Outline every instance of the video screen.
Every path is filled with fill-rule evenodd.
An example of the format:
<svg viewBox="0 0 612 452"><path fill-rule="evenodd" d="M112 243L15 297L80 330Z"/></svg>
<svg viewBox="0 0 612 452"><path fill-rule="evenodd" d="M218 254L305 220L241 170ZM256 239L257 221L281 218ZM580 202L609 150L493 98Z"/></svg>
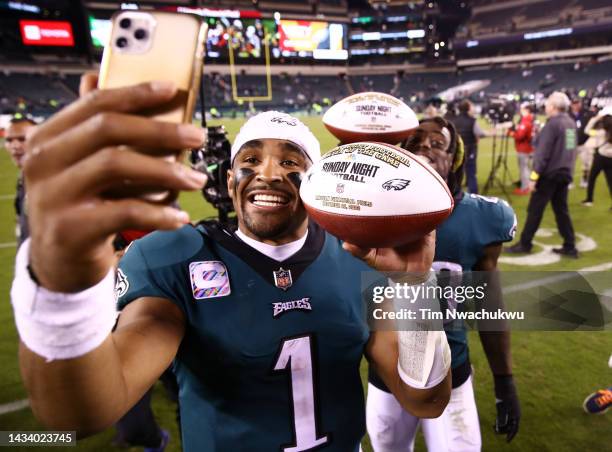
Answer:
<svg viewBox="0 0 612 452"><path fill-rule="evenodd" d="M97 48L103 48L109 40L111 32L111 23L110 19L99 19L94 17L90 15L89 18L90 32L93 46Z"/></svg>
<svg viewBox="0 0 612 452"><path fill-rule="evenodd" d="M279 54L275 20L269 19L262 19L218 17L210 17L206 19L208 26L208 31L206 44L207 58L228 58L230 44L236 58L263 58L266 42L269 47L272 55L276 58Z"/></svg>
<svg viewBox="0 0 612 452"><path fill-rule="evenodd" d="M278 25L279 39L279 45L282 56L291 57L313 57L316 59L348 59L346 26L342 24L327 23L327 22L295 20L280 20Z"/></svg>

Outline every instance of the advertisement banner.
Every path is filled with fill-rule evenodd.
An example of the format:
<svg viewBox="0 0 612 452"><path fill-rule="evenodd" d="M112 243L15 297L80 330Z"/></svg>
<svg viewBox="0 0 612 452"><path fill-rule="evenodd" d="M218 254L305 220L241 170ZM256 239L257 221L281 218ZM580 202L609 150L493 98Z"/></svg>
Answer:
<svg viewBox="0 0 612 452"><path fill-rule="evenodd" d="M67 46L71 47L75 45L71 23L64 21L47 21L19 20L23 44L28 45L53 46Z"/></svg>

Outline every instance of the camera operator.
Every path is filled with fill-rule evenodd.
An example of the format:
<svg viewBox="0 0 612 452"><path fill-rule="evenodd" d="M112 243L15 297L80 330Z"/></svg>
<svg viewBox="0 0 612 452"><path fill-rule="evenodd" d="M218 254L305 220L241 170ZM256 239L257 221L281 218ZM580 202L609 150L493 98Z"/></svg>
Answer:
<svg viewBox="0 0 612 452"><path fill-rule="evenodd" d="M466 161L465 165L466 171L467 185L469 193L478 194L477 169L477 156L478 140L487 134L482 130L473 114L473 105L469 100L465 99L458 105L459 114L451 120L455 126L464 143L465 149Z"/></svg>
<svg viewBox="0 0 612 452"><path fill-rule="evenodd" d="M551 201L558 229L564 240L563 247L552 249L555 253L574 258L578 258L578 252L575 246L575 235L567 204L568 186L572 180L576 153L577 137L576 122L567 114L570 104L569 99L563 92L554 92L546 99L545 110L548 120L536 138L534 158L534 170L531 175L530 188L533 192L529 201L526 221L520 238L520 242L504 250L510 253L527 253L531 252L533 238L541 222L546 205Z"/></svg>
<svg viewBox="0 0 612 452"><path fill-rule="evenodd" d="M518 125L509 131L509 135L514 138L520 177L520 186L515 189L513 193L519 195L525 195L529 194L529 176L533 150L532 140L533 138L533 117L531 107L528 103L523 103L520 108L520 112L521 116Z"/></svg>

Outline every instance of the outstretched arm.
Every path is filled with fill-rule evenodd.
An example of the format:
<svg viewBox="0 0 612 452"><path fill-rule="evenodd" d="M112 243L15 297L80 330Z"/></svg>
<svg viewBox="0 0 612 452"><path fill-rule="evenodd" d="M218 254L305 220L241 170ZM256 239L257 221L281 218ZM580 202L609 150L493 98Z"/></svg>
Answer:
<svg viewBox="0 0 612 452"><path fill-rule="evenodd" d="M370 364L404 408L417 417L426 418L437 417L441 415L449 401L451 389L450 362L450 351L444 331L373 331L366 347L366 355ZM435 231L418 242L395 248L364 249L345 242L344 248L355 256L363 260L372 268L384 272L393 272L398 278L405 277L400 283L417 284L426 282L429 276L435 250ZM403 361L410 361L413 355L420 354L416 361L428 363L429 368L422 370L423 380L408 383L409 378L400 376ZM409 369L404 369L404 374L409 373ZM417 348L412 346L418 342Z"/></svg>
<svg viewBox="0 0 612 452"><path fill-rule="evenodd" d="M487 328L479 329L479 336L494 379L497 414L495 429L498 434L506 434L507 442L511 441L518 431L521 414L520 404L513 377L510 332L507 324L505 322L487 326ZM497 267L497 263L501 250L502 244L492 244L485 248L483 256L476 265L474 269L482 272L486 275L487 291L485 297L488 310L492 312L498 309L505 309Z"/></svg>
<svg viewBox="0 0 612 452"><path fill-rule="evenodd" d="M116 261L111 241L117 232L127 229L175 229L188 222L188 215L171 207L148 202L138 195L151 190L199 190L206 182L205 177L181 164L169 162L160 157L177 154L178 150L202 145L205 132L192 125L167 123L139 116L138 112L164 105L176 96L176 86L167 82L152 82L119 89L95 90L95 77L88 75L82 81L82 97L40 125L27 137L24 173L28 194L28 208L31 242L23 244L11 295L20 336L20 367L35 415L46 425L54 429L77 430L81 435L95 432L111 424L136 402L170 363L184 334L184 319L181 310L168 300L156 298L135 300L123 310L117 330L111 334L115 302L110 271Z"/></svg>

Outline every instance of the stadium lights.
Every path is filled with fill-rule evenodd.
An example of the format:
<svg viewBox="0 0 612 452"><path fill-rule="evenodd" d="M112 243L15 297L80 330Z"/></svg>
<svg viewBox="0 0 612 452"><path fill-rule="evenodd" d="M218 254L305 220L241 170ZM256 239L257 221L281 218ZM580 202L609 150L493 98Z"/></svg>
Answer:
<svg viewBox="0 0 612 452"><path fill-rule="evenodd" d="M409 39L425 38L425 30L421 29L416 29L414 30L408 30L406 34Z"/></svg>
<svg viewBox="0 0 612 452"><path fill-rule="evenodd" d="M9 9L17 10L34 13L40 13L40 9L38 6L32 5L27 4L19 2L13 2L9 1L7 5Z"/></svg>
<svg viewBox="0 0 612 452"><path fill-rule="evenodd" d="M135 3L121 3L121 10L137 10L139 9L137 4Z"/></svg>
<svg viewBox="0 0 612 452"><path fill-rule="evenodd" d="M350 41L377 41L387 39L396 39L401 38L416 39L425 37L425 30L421 29L416 29L414 30L409 30L405 32L369 32L354 34L350 36Z"/></svg>
<svg viewBox="0 0 612 452"><path fill-rule="evenodd" d="M563 28L561 29L556 29L538 32L525 33L523 37L526 40L540 39L544 38L568 35L573 33L573 28Z"/></svg>

